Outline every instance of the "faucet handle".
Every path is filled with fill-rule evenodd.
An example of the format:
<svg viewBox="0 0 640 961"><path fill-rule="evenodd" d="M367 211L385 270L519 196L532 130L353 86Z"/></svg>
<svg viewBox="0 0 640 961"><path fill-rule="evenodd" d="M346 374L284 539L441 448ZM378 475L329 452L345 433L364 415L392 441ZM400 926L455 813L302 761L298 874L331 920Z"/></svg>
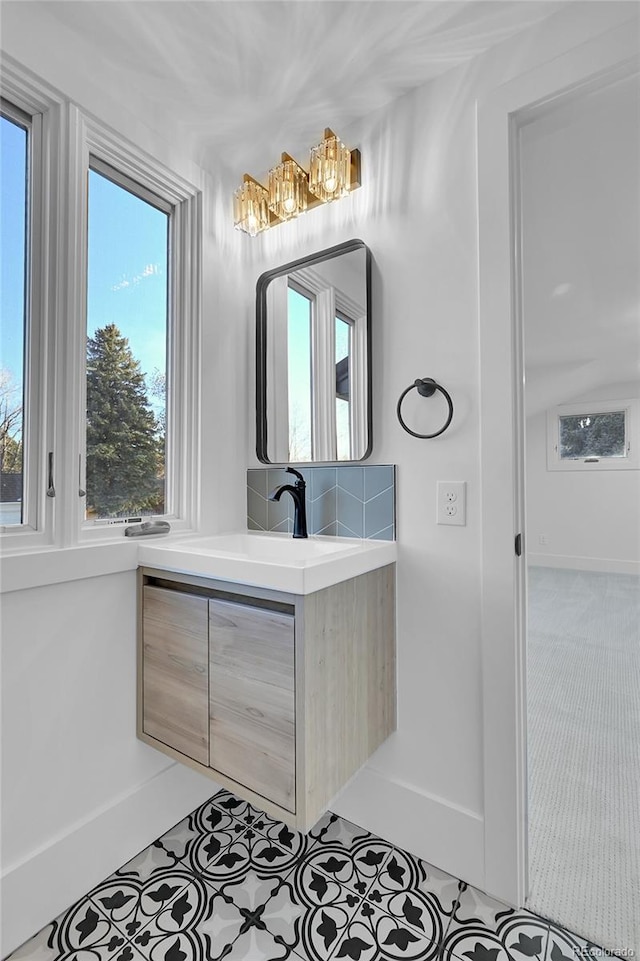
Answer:
<svg viewBox="0 0 640 961"><path fill-rule="evenodd" d="M291 467L287 467L285 471L295 475L298 480L297 483L302 485L306 485L305 479L301 473L295 469Z"/></svg>

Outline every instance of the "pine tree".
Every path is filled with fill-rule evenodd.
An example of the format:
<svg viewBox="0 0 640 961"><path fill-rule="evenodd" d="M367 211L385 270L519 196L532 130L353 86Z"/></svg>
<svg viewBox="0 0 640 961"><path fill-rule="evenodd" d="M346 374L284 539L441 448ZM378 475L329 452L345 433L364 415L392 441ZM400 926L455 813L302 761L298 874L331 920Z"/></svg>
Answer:
<svg viewBox="0 0 640 961"><path fill-rule="evenodd" d="M128 342L114 323L99 329L87 340L87 508L99 516L146 511L163 512L159 477L162 469L163 442L158 437L158 425L150 408L140 364L133 355Z"/></svg>

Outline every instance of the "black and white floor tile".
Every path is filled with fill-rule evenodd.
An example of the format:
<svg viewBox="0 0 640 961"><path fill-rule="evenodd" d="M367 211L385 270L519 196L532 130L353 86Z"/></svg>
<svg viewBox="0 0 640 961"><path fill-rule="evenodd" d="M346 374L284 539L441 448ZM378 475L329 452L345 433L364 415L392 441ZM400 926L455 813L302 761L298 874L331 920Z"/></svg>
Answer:
<svg viewBox="0 0 640 961"><path fill-rule="evenodd" d="M525 910L516 911L332 813L325 815L307 836L294 831L224 789L109 877L12 954L11 961L247 961L491 961L600 961L603 950Z"/></svg>

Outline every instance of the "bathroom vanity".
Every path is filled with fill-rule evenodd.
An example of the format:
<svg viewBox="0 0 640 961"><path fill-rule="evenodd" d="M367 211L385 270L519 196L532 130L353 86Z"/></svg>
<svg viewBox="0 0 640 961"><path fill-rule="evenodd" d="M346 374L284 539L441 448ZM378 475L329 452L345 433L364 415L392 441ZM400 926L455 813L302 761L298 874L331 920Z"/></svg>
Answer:
<svg viewBox="0 0 640 961"><path fill-rule="evenodd" d="M207 775L270 814L305 832L315 823L347 781L395 728L395 543L349 541L341 538L318 538L299 545L280 535L244 535L192 540L191 547L152 545L142 547L139 573L138 736L148 744ZM237 575L242 564L251 584L220 577L222 569Z"/></svg>

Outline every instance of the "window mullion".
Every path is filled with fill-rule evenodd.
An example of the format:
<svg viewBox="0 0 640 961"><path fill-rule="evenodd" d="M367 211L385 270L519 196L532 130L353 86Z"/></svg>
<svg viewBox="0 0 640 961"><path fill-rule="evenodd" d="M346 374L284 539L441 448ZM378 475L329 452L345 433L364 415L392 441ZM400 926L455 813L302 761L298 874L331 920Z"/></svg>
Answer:
<svg viewBox="0 0 640 961"><path fill-rule="evenodd" d="M77 543L84 504L79 495L78 463L85 450L81 441L84 416L86 267L86 225L87 213L86 190L86 171L88 163L88 151L82 115L75 105L69 104L65 106L61 129L65 150L64 162L58 177L59 233L57 274L58 278L56 367L57 383L55 465L56 481L56 543L60 546L70 546Z"/></svg>
<svg viewBox="0 0 640 961"><path fill-rule="evenodd" d="M52 335L50 288L52 282L51 259L54 254L55 245L51 227L55 220L54 200L49 189L50 164L58 161L59 141L55 133L58 110L57 106L43 115L35 115L32 122L32 139L30 160L31 198L29 221L31 235L28 292L29 334L27 342L28 360L26 375L26 392L29 397L27 422L25 426L25 446L26 508L28 522L47 544L53 541L54 504L46 496L46 471L48 451L53 449L53 426L52 411L54 392L54 380L50 354Z"/></svg>

